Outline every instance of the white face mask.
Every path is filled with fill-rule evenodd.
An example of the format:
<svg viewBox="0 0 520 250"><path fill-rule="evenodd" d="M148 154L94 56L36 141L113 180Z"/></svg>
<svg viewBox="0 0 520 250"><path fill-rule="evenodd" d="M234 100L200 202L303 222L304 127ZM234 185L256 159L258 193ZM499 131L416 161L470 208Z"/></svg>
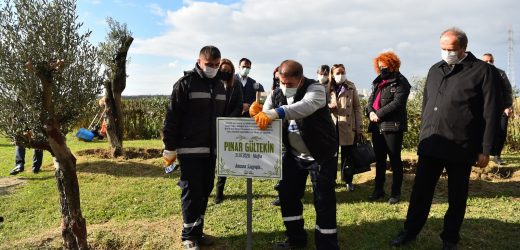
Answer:
<svg viewBox="0 0 520 250"><path fill-rule="evenodd" d="M335 78L336 83L340 84L344 82L346 79L346 78L345 74L341 74L337 75L334 75L334 80Z"/></svg>
<svg viewBox="0 0 520 250"><path fill-rule="evenodd" d="M326 75L324 75L318 74L317 77L318 81L323 84L324 83L326 83L328 79Z"/></svg>
<svg viewBox="0 0 520 250"><path fill-rule="evenodd" d="M246 68L244 67L240 69L240 75L244 77L245 77L249 74L250 70L250 68Z"/></svg>
<svg viewBox="0 0 520 250"><path fill-rule="evenodd" d="M296 95L297 89L298 88L287 88L284 84L280 84L280 89L281 89L283 93L286 98L290 98L294 97L295 93Z"/></svg>
<svg viewBox="0 0 520 250"><path fill-rule="evenodd" d="M209 78L214 78L218 72L218 68L214 68L206 66L203 72L206 77Z"/></svg>
<svg viewBox="0 0 520 250"><path fill-rule="evenodd" d="M455 51L441 50L441 56L444 61L451 65L457 63L459 60L457 53L457 51Z"/></svg>

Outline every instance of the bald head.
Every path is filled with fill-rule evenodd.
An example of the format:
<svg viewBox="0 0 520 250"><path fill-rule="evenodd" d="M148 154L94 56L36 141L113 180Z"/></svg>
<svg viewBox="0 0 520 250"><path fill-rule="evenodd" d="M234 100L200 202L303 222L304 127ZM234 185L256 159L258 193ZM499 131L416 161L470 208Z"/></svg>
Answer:
<svg viewBox="0 0 520 250"><path fill-rule="evenodd" d="M466 49L467 48L468 40L466 33L462 30L456 27L452 27L442 32L440 36L441 40L445 39L454 39L457 44L462 48Z"/></svg>
<svg viewBox="0 0 520 250"><path fill-rule="evenodd" d="M284 60L279 67L279 74L280 84L283 85L288 88L293 88L298 87L301 82L302 82L303 76L303 68L301 64L296 61L292 60Z"/></svg>
<svg viewBox="0 0 520 250"><path fill-rule="evenodd" d="M279 67L279 71L282 76L286 77L290 77L301 78L303 75L303 69L302 65L298 62L293 60L284 60Z"/></svg>
<svg viewBox="0 0 520 250"><path fill-rule="evenodd" d="M494 63L494 58L492 54L490 53L485 53L484 55L483 53L482 60L485 62L493 65Z"/></svg>

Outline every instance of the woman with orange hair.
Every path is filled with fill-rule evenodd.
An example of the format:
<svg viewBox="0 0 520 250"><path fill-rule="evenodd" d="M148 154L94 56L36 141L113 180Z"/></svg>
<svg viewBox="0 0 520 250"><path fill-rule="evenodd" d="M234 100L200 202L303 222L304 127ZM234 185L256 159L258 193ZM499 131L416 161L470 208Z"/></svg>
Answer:
<svg viewBox="0 0 520 250"><path fill-rule="evenodd" d="M393 175L392 182L391 195L388 201L391 204L395 204L400 201L403 172L401 153L404 132L407 131L407 113L406 106L411 87L407 79L399 72L400 60L396 54L392 52L385 52L380 54L373 60L375 70L378 75L373 82L372 92L367 103L366 112L370 120L368 131L372 133L372 141L376 157L376 167L375 188L369 200L378 200L385 197L384 185L385 181L387 154L389 157Z"/></svg>

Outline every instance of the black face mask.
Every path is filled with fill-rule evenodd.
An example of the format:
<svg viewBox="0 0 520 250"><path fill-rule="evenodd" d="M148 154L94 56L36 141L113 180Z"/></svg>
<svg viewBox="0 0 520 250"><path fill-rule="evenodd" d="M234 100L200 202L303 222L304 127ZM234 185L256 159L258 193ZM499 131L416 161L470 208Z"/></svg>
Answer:
<svg viewBox="0 0 520 250"><path fill-rule="evenodd" d="M220 79L225 81L229 81L232 77L233 75L232 73L220 71Z"/></svg>
<svg viewBox="0 0 520 250"><path fill-rule="evenodd" d="M381 68L380 70L381 78L385 79L389 77L391 73L388 69L389 68Z"/></svg>

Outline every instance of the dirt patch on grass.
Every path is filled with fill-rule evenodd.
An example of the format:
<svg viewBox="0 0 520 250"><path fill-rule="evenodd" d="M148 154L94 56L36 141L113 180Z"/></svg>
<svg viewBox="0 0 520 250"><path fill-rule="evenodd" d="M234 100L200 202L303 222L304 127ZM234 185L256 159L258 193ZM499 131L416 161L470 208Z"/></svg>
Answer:
<svg viewBox="0 0 520 250"><path fill-rule="evenodd" d="M87 239L90 249L112 250L149 249L182 249L180 237L182 229L182 218L175 216L170 218L157 221L141 220L136 220L123 222L119 221L111 221L106 223L89 225L87 227L88 235ZM7 242L9 243L0 247L0 249L61 249L62 239L59 233L59 227L35 236L17 241ZM220 243L217 237L216 244L209 249L228 249L221 241Z"/></svg>
<svg viewBox="0 0 520 250"><path fill-rule="evenodd" d="M471 177L469 177L473 180L487 180L489 181L494 180L498 180L519 181L520 179L520 167L516 166L504 165L506 166L500 166L495 163L490 161L487 167L482 169L474 167L472 168ZM403 159L403 168L405 174L415 174L418 162L417 159ZM387 170L391 170L391 166L389 162L387 162ZM443 176L446 176L446 173L443 173Z"/></svg>
<svg viewBox="0 0 520 250"><path fill-rule="evenodd" d="M158 158L162 157L162 149L142 148L135 148L129 147L131 148L123 148L123 159L149 159ZM93 156L98 158L107 159L112 159L112 151L109 149L89 149L85 150L77 151L76 154L80 156Z"/></svg>
<svg viewBox="0 0 520 250"><path fill-rule="evenodd" d="M13 189L25 183L25 180L22 179L17 177L3 177L5 178L0 178L0 195L6 195L10 193Z"/></svg>
<svg viewBox="0 0 520 250"><path fill-rule="evenodd" d="M122 250L145 249L183 249L181 244L182 216L171 216L171 217L159 220L141 220L119 221L111 221L104 223L87 225L87 230L88 234L87 239L90 249L103 250ZM7 249L61 249L62 243L62 239L59 228L54 228L38 235L18 240L9 241L4 244L0 245L0 250ZM214 235L215 243L214 245L205 249L221 250L230 249L224 239L220 239L212 233L209 227L204 232L210 235Z"/></svg>

